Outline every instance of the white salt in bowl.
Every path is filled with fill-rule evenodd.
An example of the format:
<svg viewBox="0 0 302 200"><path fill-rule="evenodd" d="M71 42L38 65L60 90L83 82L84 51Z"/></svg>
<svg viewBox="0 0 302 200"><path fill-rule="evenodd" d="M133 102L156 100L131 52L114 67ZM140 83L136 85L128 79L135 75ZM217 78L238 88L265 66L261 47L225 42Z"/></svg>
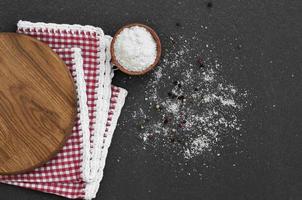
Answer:
<svg viewBox="0 0 302 200"><path fill-rule="evenodd" d="M150 27L143 24L137 23L133 23L124 26L117 31L112 40L110 48L111 56L112 57L111 62L114 65L120 70L125 73L131 75L142 75L148 72L154 68L158 63L160 59L161 55L161 43L159 38L156 32L151 28ZM136 27L134 26L142 27L144 28L150 33L154 40L156 44L156 56L153 63L149 66L143 69L144 70L135 71L127 69L128 68L120 64L115 53L115 43L117 39L117 37L124 29L132 27Z"/></svg>

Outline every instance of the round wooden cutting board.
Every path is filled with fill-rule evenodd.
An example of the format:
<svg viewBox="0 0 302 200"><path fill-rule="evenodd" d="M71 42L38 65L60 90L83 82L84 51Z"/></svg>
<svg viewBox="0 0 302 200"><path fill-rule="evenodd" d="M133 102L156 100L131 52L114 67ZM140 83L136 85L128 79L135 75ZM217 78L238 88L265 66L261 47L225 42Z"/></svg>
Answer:
<svg viewBox="0 0 302 200"><path fill-rule="evenodd" d="M74 83L66 65L48 46L30 37L24 35L12 33L1 33L0 36L0 174L14 174L28 171L45 163L59 151L63 146L73 127L76 115L76 93Z"/></svg>

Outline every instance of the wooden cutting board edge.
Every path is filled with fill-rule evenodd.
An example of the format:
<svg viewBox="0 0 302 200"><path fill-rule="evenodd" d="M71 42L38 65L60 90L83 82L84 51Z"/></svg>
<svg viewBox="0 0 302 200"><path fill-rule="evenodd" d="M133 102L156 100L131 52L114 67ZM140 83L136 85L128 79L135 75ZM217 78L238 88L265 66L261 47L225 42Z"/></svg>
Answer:
<svg viewBox="0 0 302 200"><path fill-rule="evenodd" d="M68 73L69 77L72 82L74 91L73 90L74 96L74 103L75 103L74 107L74 111L70 126L68 128L66 132L65 131L65 136L64 138L58 147L53 153L49 155L47 159L40 162L26 169L20 171L16 171L11 173L6 173L0 172L0 175L12 175L29 172L37 168L42 166L48 162L50 160L55 157L64 146L67 140L71 134L75 123L76 123L77 109L77 98L76 87L74 83L74 81L68 69L68 68L62 59L46 44L36 39L31 37L24 34L15 33L11 32L3 32L1 33L0 34L0 38L2 34L3 35L8 35L25 37L44 46L52 51L54 54L62 63L66 68L65 68Z"/></svg>

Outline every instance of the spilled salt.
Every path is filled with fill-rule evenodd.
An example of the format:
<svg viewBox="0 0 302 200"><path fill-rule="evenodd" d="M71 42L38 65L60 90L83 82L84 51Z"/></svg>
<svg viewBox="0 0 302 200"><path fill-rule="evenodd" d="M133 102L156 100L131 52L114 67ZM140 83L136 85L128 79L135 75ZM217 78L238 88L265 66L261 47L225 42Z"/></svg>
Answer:
<svg viewBox="0 0 302 200"><path fill-rule="evenodd" d="M141 154L143 149L162 162L170 166L175 173L175 179L184 176L199 176L200 180L208 178L204 171L216 167L212 163L231 154L237 155L244 153L245 149L241 142L241 138L246 131L244 114L252 104L252 94L229 79L224 72L231 66L221 61L214 44L209 43L208 48L203 47L207 44L196 36L190 38L182 36L169 36L170 41L169 48L165 49L160 65L147 77L148 81L140 90L145 94L137 98L145 101L134 101L127 111L132 113L130 118L125 119L130 137L135 137L138 141L131 152Z"/></svg>
<svg viewBox="0 0 302 200"><path fill-rule="evenodd" d="M243 110L246 105L247 95L246 91L238 88L227 80L225 78L222 73L223 64L216 58L212 58L212 53L203 56L203 60L199 59L200 55L195 56L198 66L194 63L193 59L184 59L184 55L189 55L193 54L192 45L182 38L174 39L174 41L178 41L179 46L169 49L162 60L161 65L157 67L147 85L146 84L145 96L148 106L144 106L133 112L132 119L145 127L139 129L138 133L144 144L169 152L173 152L186 160L191 160L212 151L218 142L227 136L232 134L236 135L236 131L241 130L241 125L239 115ZM218 146L214 151L220 151Z"/></svg>

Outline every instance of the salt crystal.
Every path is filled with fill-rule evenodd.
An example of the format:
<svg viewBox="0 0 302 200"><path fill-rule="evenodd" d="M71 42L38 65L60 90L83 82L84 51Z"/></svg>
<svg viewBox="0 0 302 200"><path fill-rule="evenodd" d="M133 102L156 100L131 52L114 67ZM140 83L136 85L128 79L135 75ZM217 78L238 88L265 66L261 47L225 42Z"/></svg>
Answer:
<svg viewBox="0 0 302 200"><path fill-rule="evenodd" d="M117 36L114 45L114 51L117 61L125 68L130 71L142 71L147 68L155 62L157 52L156 47L156 43L150 32L146 28L138 26L133 26L128 28L123 29Z"/></svg>

